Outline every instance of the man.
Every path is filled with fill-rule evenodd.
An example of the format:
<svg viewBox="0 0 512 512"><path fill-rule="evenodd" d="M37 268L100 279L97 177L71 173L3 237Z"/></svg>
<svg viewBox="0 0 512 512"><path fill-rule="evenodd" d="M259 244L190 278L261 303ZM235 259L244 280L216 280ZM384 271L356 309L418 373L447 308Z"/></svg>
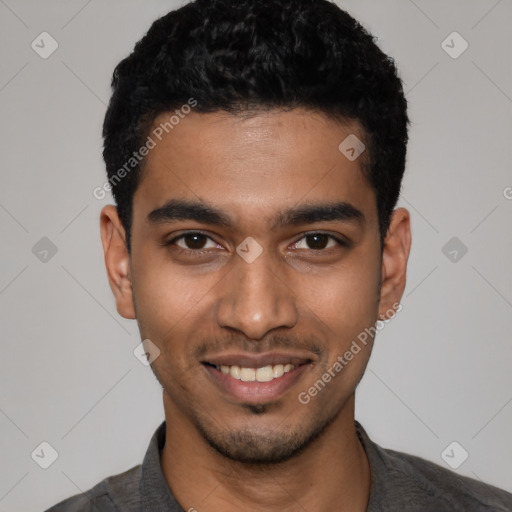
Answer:
<svg viewBox="0 0 512 512"><path fill-rule="evenodd" d="M104 121L104 159L117 207L107 205L101 213L101 233L108 276L120 316L137 320L147 356L163 389L165 420L154 434L143 464L105 480L86 493L58 504L50 511L309 511L512 511L512 494L458 475L425 460L378 447L354 419L354 393L370 357L378 320L386 321L400 308L411 241L408 210L396 206L405 165L408 120L402 86L392 60L383 54L366 31L347 14L326 0L196 0L156 21L131 55L118 65L113 76L113 95Z"/></svg>

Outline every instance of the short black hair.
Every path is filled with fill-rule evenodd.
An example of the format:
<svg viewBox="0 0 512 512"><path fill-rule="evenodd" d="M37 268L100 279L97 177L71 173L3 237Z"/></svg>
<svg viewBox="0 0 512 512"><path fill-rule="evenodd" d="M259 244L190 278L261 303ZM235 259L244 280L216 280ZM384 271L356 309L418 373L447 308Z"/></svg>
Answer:
<svg viewBox="0 0 512 512"><path fill-rule="evenodd" d="M352 17L332 2L325 0L195 0L157 19L143 38L136 44L132 53L116 66L111 83L113 92L105 117L103 128L104 147L103 154L109 180L130 250L133 197L139 183L145 159L132 157L145 142L157 116L192 103L197 113L226 112L236 115L268 110L308 109L342 121L356 121L362 129L366 150L361 165L365 178L375 191L381 243L387 233L391 215L398 199L405 166L408 127L407 104L394 61L380 50L373 37Z"/></svg>

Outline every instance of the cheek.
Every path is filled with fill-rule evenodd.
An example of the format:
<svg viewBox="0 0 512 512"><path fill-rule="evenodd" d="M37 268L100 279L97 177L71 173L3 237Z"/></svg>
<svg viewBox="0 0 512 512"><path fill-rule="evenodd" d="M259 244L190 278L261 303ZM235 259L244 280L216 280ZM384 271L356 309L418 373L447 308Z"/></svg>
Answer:
<svg viewBox="0 0 512 512"><path fill-rule="evenodd" d="M200 292L201 283L191 283L187 276L186 272L182 272L177 268L171 268L170 262L166 260L164 253L160 250L153 251L148 249L132 255L133 278L132 282L134 295L136 299L138 316L144 319L150 318L154 321L150 325L161 322L170 323L176 322L184 316L194 305L198 300L197 296Z"/></svg>
<svg viewBox="0 0 512 512"><path fill-rule="evenodd" d="M336 335L336 339L345 343L358 335L363 330L376 322L378 313L379 299L378 288L380 276L380 263L371 258L355 254L346 263L329 272L329 274L321 277L307 278L304 284L307 291L303 296L305 303L318 318L330 329L331 335Z"/></svg>
<svg viewBox="0 0 512 512"><path fill-rule="evenodd" d="M186 351L195 345L190 336L199 335L199 328L208 324L213 312L213 302L217 287L222 285L221 274L207 274L197 277L170 265L163 257L151 257L151 254L133 255L133 294L141 337L153 340L163 353L172 352L171 360L178 364L185 364Z"/></svg>

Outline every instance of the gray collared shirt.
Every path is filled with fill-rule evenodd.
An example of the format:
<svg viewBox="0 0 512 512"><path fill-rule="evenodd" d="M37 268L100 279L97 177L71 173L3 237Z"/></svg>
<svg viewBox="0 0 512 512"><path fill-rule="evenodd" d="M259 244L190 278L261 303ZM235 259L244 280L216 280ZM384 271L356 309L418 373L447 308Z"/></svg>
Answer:
<svg viewBox="0 0 512 512"><path fill-rule="evenodd" d="M355 421L357 433L369 460L371 475L371 488L367 512L477 512L481 511L512 512L512 494L476 480L461 476L438 465L415 456L383 448L371 441L362 426ZM177 503L166 482L160 464L160 454L165 442L165 421L155 430L142 464L120 474L106 478L85 493L71 497L50 508L47 512L183 512L183 508Z"/></svg>

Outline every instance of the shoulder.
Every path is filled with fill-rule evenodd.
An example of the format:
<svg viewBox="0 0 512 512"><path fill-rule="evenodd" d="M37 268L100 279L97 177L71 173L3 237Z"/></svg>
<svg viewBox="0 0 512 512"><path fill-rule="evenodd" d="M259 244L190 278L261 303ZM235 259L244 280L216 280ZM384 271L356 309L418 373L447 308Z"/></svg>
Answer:
<svg viewBox="0 0 512 512"><path fill-rule="evenodd" d="M377 447L377 450L380 454L389 472L396 478L397 490L406 501L410 504L412 510L430 510L430 508L421 508L436 505L436 510L457 511L479 511L508 512L512 511L512 494L493 486L468 477L462 476L439 465L416 456L388 449Z"/></svg>
<svg viewBox="0 0 512 512"><path fill-rule="evenodd" d="M138 512L140 508L139 486L141 470L141 466L138 465L122 473L115 475L106 478L84 493L77 494L62 501L48 509L46 512L117 512L121 511L126 512Z"/></svg>

